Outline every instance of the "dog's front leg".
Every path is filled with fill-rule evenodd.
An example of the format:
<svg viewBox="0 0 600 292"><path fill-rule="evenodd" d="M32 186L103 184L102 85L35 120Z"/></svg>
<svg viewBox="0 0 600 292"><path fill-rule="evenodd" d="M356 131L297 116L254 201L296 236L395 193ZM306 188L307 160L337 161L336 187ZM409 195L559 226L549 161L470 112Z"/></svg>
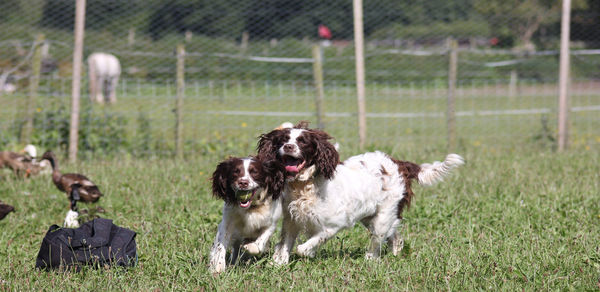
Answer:
<svg viewBox="0 0 600 292"><path fill-rule="evenodd" d="M298 245L297 250L298 254L302 256L314 257L319 246L326 242L331 236L337 232L324 230L314 235L303 244Z"/></svg>
<svg viewBox="0 0 600 292"><path fill-rule="evenodd" d="M227 234L226 226L227 224L225 217L219 225L217 234L210 253L210 266L209 268L212 273L218 273L223 272L226 268L226 253L229 246L231 234Z"/></svg>
<svg viewBox="0 0 600 292"><path fill-rule="evenodd" d="M282 232L281 237L281 241L276 245L275 250L273 257L274 262L281 265L289 263L289 258L291 250L292 250L299 232L299 227L290 219L288 214L288 216L284 216Z"/></svg>
<svg viewBox="0 0 600 292"><path fill-rule="evenodd" d="M249 253L253 255L255 255L263 253L270 238L275 231L276 229L276 223L270 226L253 242L248 243L242 246Z"/></svg>
<svg viewBox="0 0 600 292"><path fill-rule="evenodd" d="M240 248L241 244L237 241L232 243L232 251L230 255L229 264L231 265L235 265L237 262L240 250Z"/></svg>

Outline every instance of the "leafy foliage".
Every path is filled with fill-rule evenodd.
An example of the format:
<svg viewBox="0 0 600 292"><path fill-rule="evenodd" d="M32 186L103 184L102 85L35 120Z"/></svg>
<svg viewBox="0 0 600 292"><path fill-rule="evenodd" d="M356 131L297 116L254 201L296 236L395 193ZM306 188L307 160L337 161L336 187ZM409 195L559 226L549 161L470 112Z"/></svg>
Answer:
<svg viewBox="0 0 600 292"><path fill-rule="evenodd" d="M88 0L86 25L89 29L108 30L122 33L131 28L147 32L155 41L172 33L180 34L189 31L206 36L233 38L239 39L244 31L249 32L251 38L255 39L316 37L317 25L322 24L329 26L335 39L351 39L353 35L352 2L343 0L320 1L316 0L226 0L222 1L196 0L154 0L144 1L110 0ZM559 21L560 1L540 0L483 1L463 0L444 1L440 0L415 2L406 0L374 0L364 2L364 23L367 36L386 27L402 26L406 28L424 26L434 23L452 24L456 22L484 21L493 30L486 36L504 39L503 44L530 42L542 26L557 39L558 31L552 29ZM44 0L44 6L40 24L44 26L70 30L73 26L74 2L66 0ZM574 38L580 35L578 30L600 23L599 19L584 15L588 8L597 6L593 0L578 0L573 2L574 22L582 25L573 27ZM9 0L0 7L22 8L26 3L21 0ZM415 37L426 37L436 31L430 31ZM1 9L14 15L13 9Z"/></svg>
<svg viewBox="0 0 600 292"><path fill-rule="evenodd" d="M127 126L128 120L121 114L105 111L95 111L89 106L83 108L80 114L79 147L80 150L86 152L106 154L123 151L129 147L129 137L125 130ZM69 136L70 114L69 110L63 104L54 108L44 110L34 117L34 131L32 137L32 143L43 148L61 150L66 150L68 146Z"/></svg>

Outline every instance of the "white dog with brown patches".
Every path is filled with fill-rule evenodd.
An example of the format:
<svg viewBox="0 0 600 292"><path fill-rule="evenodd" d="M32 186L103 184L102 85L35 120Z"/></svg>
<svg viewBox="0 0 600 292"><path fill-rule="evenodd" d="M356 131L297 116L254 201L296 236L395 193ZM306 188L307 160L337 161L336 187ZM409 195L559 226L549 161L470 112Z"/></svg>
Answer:
<svg viewBox="0 0 600 292"><path fill-rule="evenodd" d="M431 185L442 180L454 168L464 163L463 158L455 154L449 154L444 161L418 165L411 162L397 160L381 152L373 152L354 156L341 163L334 146L328 141L331 137L323 131L307 128L304 122L295 127L276 130L261 136L258 145L258 155L264 159L277 159L285 165L287 182L283 197L283 227L281 240L276 247L274 258L275 263L283 264L288 262L290 253L300 232L306 232L308 240L296 248L299 255L313 257L318 247L341 230L352 226L359 221L371 232L371 245L365 256L369 258L379 257L381 245L387 240L395 256L402 249L402 240L396 230L400 222L403 209L408 206L413 195L410 182L414 179L423 185Z"/></svg>
<svg viewBox="0 0 600 292"><path fill-rule="evenodd" d="M220 163L213 174L212 189L215 196L225 201L222 220L218 227L216 238L210 253L210 272L217 273L224 271L227 265L226 256L227 251L231 248L231 253L229 263L235 264L241 247L250 254L258 254L263 253L271 236L275 232L278 221L282 215L280 195L284 186L284 166L276 161L262 161L253 157L245 158L230 158Z"/></svg>

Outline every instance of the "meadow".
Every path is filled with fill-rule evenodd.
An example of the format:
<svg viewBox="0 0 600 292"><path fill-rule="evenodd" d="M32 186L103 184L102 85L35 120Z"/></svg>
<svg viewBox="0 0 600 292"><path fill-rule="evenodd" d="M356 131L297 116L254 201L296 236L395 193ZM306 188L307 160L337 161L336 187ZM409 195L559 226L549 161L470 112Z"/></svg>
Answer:
<svg viewBox="0 0 600 292"><path fill-rule="evenodd" d="M108 211L103 216L138 233L139 266L129 269L86 268L80 273L42 272L33 267L44 234L51 224L62 224L68 203L46 175L20 180L7 171L0 172L0 199L18 210L0 222L0 257L7 260L0 267L0 290L120 290L137 291L160 290L417 290L591 290L600 288L600 251L598 247L600 215L600 160L597 107L600 103L594 82L574 83L571 104L571 149L562 153L555 152L555 84L519 84L517 96L509 97L506 83L460 84L457 91L457 152L465 157L468 162L444 182L431 188L415 187L416 196L400 230L406 245L400 257L385 253L380 260L368 261L363 258L370 239L362 225L342 232L324 245L313 260L294 256L290 264L280 267L271 265L271 251L261 257L250 257L217 277L208 273L208 255L220 220L223 202L212 197L209 178L218 162L229 156L244 156L254 153L256 137L286 120L308 119L316 127L314 89L310 82L187 81L183 111L185 159L173 160L175 88L168 84L126 79L120 86L117 106L91 105L83 96L80 138L80 161L74 165L65 162L69 99L59 83L42 83L35 113L33 140L44 150L48 148L60 153L62 172L83 172L99 185L106 196L98 204ZM446 154L446 91L444 83L425 83L370 83L367 89L368 134L366 150L382 150L400 159L423 163L443 159ZM325 128L341 145L341 158L361 153L356 144L356 106L352 85L329 82L324 90ZM18 150L18 126L24 105L24 94L0 96L4 107L0 111L0 141L5 149ZM271 240L271 246L278 240L278 233Z"/></svg>
<svg viewBox="0 0 600 292"><path fill-rule="evenodd" d="M600 284L600 250L598 246L600 216L599 193L600 154L598 150L557 153L548 150L526 149L493 153L476 149L461 152L468 162L446 181L433 187L415 187L416 197L400 230L406 245L398 258L386 253L378 260L364 260L364 254L369 242L366 230L361 226L343 231L324 245L313 260L294 256L288 266L271 266L271 249L265 256L248 258L216 277L208 272L208 255L221 215L222 202L211 196L209 178L217 162L229 155L244 155L253 151L251 146L233 152L229 149L206 155L191 156L183 160L149 158L91 159L74 164L62 164L62 171L80 171L89 175L106 193L99 204L108 211L102 216L137 232L139 263L135 268L125 269L86 268L80 273L45 272L34 269L35 259L43 236L51 224L61 224L67 209L67 199L53 186L49 175L23 180L3 171L0 186L0 199L17 207L16 211L0 222L0 258L5 259L0 267L0 290L118 290L122 291L177 290L413 290L597 290ZM421 163L443 158L446 151L429 148L401 148L369 146L386 151L396 157ZM344 147L341 156L346 157L360 152L353 147ZM275 244L278 232L270 242Z"/></svg>

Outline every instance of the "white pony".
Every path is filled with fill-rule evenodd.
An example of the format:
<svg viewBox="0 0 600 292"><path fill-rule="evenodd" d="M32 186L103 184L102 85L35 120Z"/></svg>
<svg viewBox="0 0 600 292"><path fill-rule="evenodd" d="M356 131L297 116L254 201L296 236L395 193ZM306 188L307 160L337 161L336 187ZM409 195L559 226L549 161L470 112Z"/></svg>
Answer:
<svg viewBox="0 0 600 292"><path fill-rule="evenodd" d="M105 53L98 52L90 55L87 60L88 61L89 77L89 91L91 100L103 104L106 97L111 104L116 102L116 88L121 72L121 68L119 60L113 55Z"/></svg>

